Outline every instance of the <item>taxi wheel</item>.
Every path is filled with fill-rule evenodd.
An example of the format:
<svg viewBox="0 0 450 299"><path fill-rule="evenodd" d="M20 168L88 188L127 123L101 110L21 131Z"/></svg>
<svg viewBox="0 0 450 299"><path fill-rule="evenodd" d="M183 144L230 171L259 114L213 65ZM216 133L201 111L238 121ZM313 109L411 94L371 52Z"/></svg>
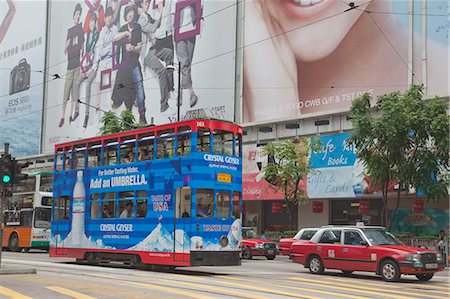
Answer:
<svg viewBox="0 0 450 299"><path fill-rule="evenodd" d="M270 255L265 257L269 260L274 260L276 256L274 255Z"/></svg>
<svg viewBox="0 0 450 299"><path fill-rule="evenodd" d="M322 262L319 256L312 256L309 261L309 266L308 266L311 273L318 274L323 273L324 271L323 263Z"/></svg>
<svg viewBox="0 0 450 299"><path fill-rule="evenodd" d="M400 279L400 274L401 276L400 270L396 262L391 260L387 260L382 264L381 269L381 275L383 279L383 280L391 282L399 281Z"/></svg>
<svg viewBox="0 0 450 299"><path fill-rule="evenodd" d="M242 259L252 259L252 255L251 250L249 247L245 247L244 249L243 247L242 254Z"/></svg>
<svg viewBox="0 0 450 299"><path fill-rule="evenodd" d="M415 276L421 281L428 281L433 277L433 273L429 273L425 274L419 274Z"/></svg>

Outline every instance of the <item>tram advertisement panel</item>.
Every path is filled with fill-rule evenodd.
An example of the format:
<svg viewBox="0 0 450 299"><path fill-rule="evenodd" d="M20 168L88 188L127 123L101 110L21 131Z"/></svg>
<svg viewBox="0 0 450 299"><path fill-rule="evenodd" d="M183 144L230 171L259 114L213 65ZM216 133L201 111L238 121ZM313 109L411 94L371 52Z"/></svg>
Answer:
<svg viewBox="0 0 450 299"><path fill-rule="evenodd" d="M232 121L234 117L234 96L236 1L180 0L144 0L140 1L108 0L59 1L51 0L50 5L49 32L48 73L56 75L47 84L47 96L43 145L43 152L52 152L54 144L100 135L101 119L107 111L113 111L118 118L124 110L131 111L137 122L159 125L177 121L178 93L180 97L180 120L207 117Z"/></svg>
<svg viewBox="0 0 450 299"><path fill-rule="evenodd" d="M201 174L201 172L216 172L208 159L201 159L195 168L184 164L180 165L179 172L173 168L168 176L163 170L165 165L154 163L150 170L149 163L138 163L64 172L55 174L54 191L54 198L68 196L72 202L68 225L60 225L53 221L51 246L63 248L82 248L116 250L148 251L157 254L182 253L199 250L210 251L238 251L241 238L241 220L228 217L220 219L215 217L200 219L194 217L182 218L188 225L176 226L174 220L174 211L176 186L193 187L197 184L208 187L208 183L198 181L203 176L205 181L209 181L209 174ZM235 169L240 160L221 163L223 168ZM189 168L193 170L190 174L178 175L189 172ZM241 178L233 172L231 176ZM209 185L214 186L216 182L210 182ZM222 240L226 237L226 245ZM196 212L193 208L190 212Z"/></svg>

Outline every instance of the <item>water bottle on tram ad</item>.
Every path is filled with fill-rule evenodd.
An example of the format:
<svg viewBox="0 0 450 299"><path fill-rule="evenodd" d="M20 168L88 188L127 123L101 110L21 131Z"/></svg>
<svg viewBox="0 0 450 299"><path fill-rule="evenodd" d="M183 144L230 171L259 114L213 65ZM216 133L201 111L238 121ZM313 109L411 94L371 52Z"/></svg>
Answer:
<svg viewBox="0 0 450 299"><path fill-rule="evenodd" d="M77 179L73 191L73 197L72 220L72 241L74 246L81 245L83 234L84 236L85 225L84 221L85 215L85 199L86 195L85 186L83 180L83 171L77 171Z"/></svg>

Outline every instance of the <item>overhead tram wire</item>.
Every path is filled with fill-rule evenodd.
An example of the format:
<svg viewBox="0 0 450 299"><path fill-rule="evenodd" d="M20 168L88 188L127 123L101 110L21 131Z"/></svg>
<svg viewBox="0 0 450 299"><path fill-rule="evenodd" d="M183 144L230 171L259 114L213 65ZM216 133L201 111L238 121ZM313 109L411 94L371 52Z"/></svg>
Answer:
<svg viewBox="0 0 450 299"><path fill-rule="evenodd" d="M257 41L241 46L229 51L224 52L196 62L191 65L195 65L209 61L228 54L234 53L238 50L244 49L244 48L253 46L291 32L329 19L340 15L348 11L343 11L330 16L328 16L310 23L299 26L291 29ZM20 117L49 110L63 105L63 102L44 109L36 110L20 116ZM90 96L98 96L111 91L107 90ZM12 120L19 118L19 117L14 117L4 120L0 120L0 122L4 122ZM157 78L157 76L152 77L141 80L141 82ZM129 83L131 84L123 85L123 87L132 86L136 83ZM374 0L370 0L360 5L364 5ZM85 99L88 97L84 97L79 99Z"/></svg>

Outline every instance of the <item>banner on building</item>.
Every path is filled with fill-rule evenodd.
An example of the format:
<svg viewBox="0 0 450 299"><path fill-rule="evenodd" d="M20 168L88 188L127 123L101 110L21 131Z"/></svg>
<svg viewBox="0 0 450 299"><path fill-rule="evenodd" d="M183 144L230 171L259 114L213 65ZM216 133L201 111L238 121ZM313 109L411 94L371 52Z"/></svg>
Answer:
<svg viewBox="0 0 450 299"><path fill-rule="evenodd" d="M312 204L312 212L315 213L323 213L323 205L324 205L323 201L313 201Z"/></svg>
<svg viewBox="0 0 450 299"><path fill-rule="evenodd" d="M48 77L45 68L47 1L27 1L8 0L0 2L0 88L1 92L0 109L0 144L10 143L10 153L17 157L34 155L39 153L40 149L39 142L40 142L43 98L44 82Z"/></svg>
<svg viewBox="0 0 450 299"><path fill-rule="evenodd" d="M310 114L328 114L333 111L347 111L353 100L366 92L376 97L396 90L405 91L408 87L408 76L413 75L413 83L418 84L425 83L427 87L426 91L429 96L449 95L449 70L448 66L449 60L449 43L448 34L449 28L448 0L436 0L422 1L418 0L352 1L358 9L350 9L346 1L315 1L306 6L300 1L271 0L273 1L245 1L244 62L243 100L244 122L261 122ZM424 47L421 43L423 33L427 35L426 44L427 56L424 61L420 55L414 55L412 70L408 65L408 52L409 38L413 39L413 53L420 53ZM411 1L414 7L412 35L408 37L409 27L409 5ZM427 32L422 32L422 19L425 15ZM426 15L421 9L426 4ZM372 11L368 15L365 11ZM427 72L425 77L423 70Z"/></svg>
<svg viewBox="0 0 450 299"><path fill-rule="evenodd" d="M58 75L48 85L45 121L44 152L52 152L54 144L98 135L101 119L105 111L111 110L118 116L126 109L131 111L137 121L159 125L177 121L177 97L180 90L180 119L204 117L209 117L232 121L234 117L235 45L236 8L233 0L219 1L191 0L145 0L139 1L107 0L61 1L51 0L50 5L49 35L51 36L48 54L49 73ZM178 75L182 83L178 87Z"/></svg>

